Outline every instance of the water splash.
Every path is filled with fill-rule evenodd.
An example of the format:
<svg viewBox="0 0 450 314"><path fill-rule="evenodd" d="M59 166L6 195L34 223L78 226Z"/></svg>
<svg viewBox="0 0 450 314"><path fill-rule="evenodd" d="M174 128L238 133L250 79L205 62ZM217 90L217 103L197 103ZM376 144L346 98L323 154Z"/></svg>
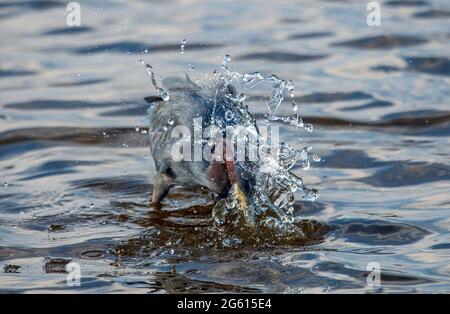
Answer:
<svg viewBox="0 0 450 314"><path fill-rule="evenodd" d="M309 154L312 148L306 145L299 149L282 142L273 154L269 148L268 153L264 154L264 150L260 150L259 161L244 164L248 175L253 176L255 182L250 197L250 203L247 208L240 208L239 195L234 189L227 198L216 204L213 213L214 220L216 227L224 231L224 235L231 235L225 229L233 228L232 237L237 233L244 238L255 237L259 240L262 233L285 237L303 237L303 231L294 223L293 208L295 200L294 194L298 191L303 192L302 199L306 201L315 201L318 196L318 191L307 187L301 178L292 173L290 169L297 163L301 163L302 169L307 170L310 166ZM312 132L313 128L312 124L303 122L298 111L298 105L292 101L292 116L278 116L277 111L284 99L286 92L293 100L295 92L293 81L284 80L273 74L265 78L260 72L247 73L243 74L230 69L231 55L224 55L221 66L221 72L216 72L217 80L214 98L213 123L218 104L217 98L220 93L220 89L224 86L226 90L232 90L232 93L226 93L227 97L234 102L243 115L248 114L248 108L244 102L246 98L245 93L237 93L239 89L250 89L261 83L266 82L272 85L267 102L266 126L273 122L281 122L297 128ZM270 135L265 138L259 133L258 143L267 143L270 148ZM242 119L242 126L247 127L251 120ZM228 236L224 238L225 243L232 242ZM320 161L318 156L314 154L313 161ZM241 229L243 225L254 227ZM226 111L226 121L230 118Z"/></svg>
<svg viewBox="0 0 450 314"><path fill-rule="evenodd" d="M181 42L180 50L180 54L184 54L184 50L186 43L186 39L183 39Z"/></svg>

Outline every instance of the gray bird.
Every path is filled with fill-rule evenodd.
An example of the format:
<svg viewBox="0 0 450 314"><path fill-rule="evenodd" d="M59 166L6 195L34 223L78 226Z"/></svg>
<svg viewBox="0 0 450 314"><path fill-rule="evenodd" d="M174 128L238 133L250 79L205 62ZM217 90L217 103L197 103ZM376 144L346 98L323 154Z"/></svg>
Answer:
<svg viewBox="0 0 450 314"><path fill-rule="evenodd" d="M195 118L202 118L202 127L204 131L210 124L218 125L223 131L228 126L245 125L253 129L254 134L259 133L254 119L248 112L232 85L223 83L219 84L213 88L201 87L191 81L186 74L186 79L180 78L167 78L163 80L163 89L169 93L170 97L169 101L158 101L153 104L153 108L149 109L149 133L150 151L153 158L155 170L153 181L152 203L156 205L160 203L173 185L182 185L189 186L196 185L205 187L218 194L219 198L225 198L233 186L240 207L246 206L254 182L250 169L256 165L247 160L239 161L208 161L203 159L199 161L175 161L172 155L172 147L180 138L172 138L172 130L177 126L187 126L194 135L193 122ZM146 101L151 101L156 98L150 97ZM213 152L216 147L212 147Z"/></svg>

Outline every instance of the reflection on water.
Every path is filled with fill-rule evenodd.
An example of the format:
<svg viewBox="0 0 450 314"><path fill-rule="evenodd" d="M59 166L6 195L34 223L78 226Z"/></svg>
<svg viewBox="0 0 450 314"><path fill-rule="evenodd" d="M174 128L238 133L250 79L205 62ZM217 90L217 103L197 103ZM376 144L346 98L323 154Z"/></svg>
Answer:
<svg viewBox="0 0 450 314"><path fill-rule="evenodd" d="M377 292L449 292L450 222L450 174L449 155L450 113L448 108L449 68L448 2L441 0L382 2L382 27L366 27L365 4L358 1L322 1L240 2L218 1L212 6L204 2L82 1L82 28L65 28L65 1L5 1L0 3L0 25L2 29L2 55L0 66L0 292L55 292L67 290L89 292L366 292L367 263L380 263L382 287ZM151 175L145 114L150 102L157 101L138 61L143 58L167 77L188 71L193 80L207 81L226 53L234 55L233 68L244 74L259 70L265 77L273 73L294 80L299 113L306 123L313 123L316 130L305 139L323 159L306 172L299 167L292 170L322 194L316 203L297 201L294 205L295 220L305 232L305 242L288 244L240 245L229 238L225 247L210 225L213 204L206 191L178 186L159 210L150 206ZM247 98L252 113L261 122L266 112L266 90L256 87ZM67 287L65 266L71 261L81 264L81 287ZM281 134L293 147L302 148L294 128L281 124ZM288 102L278 108L278 113L288 115L292 109ZM184 53L180 53L180 43L186 38Z"/></svg>

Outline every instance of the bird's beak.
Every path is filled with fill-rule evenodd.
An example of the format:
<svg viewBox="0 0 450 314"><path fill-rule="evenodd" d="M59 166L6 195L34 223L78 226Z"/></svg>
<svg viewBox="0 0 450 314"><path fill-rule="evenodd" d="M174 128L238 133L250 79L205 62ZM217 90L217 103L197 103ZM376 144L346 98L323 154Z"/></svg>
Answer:
<svg viewBox="0 0 450 314"><path fill-rule="evenodd" d="M240 187L238 183L234 184L233 188L235 192L238 203L242 208L247 208L249 204L248 203L248 195L243 192Z"/></svg>

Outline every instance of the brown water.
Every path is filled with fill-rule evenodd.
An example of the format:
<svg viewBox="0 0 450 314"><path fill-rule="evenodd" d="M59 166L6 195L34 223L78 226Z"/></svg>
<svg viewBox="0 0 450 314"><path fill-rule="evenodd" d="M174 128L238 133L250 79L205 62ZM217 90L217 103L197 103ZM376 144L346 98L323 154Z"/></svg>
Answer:
<svg viewBox="0 0 450 314"><path fill-rule="evenodd" d="M0 260L0 292L291 292L450 292L450 175L449 152L450 118L449 103L450 63L449 4L445 1L382 1L382 27L367 27L365 1L218 1L211 5L210 1L81 1L82 28L67 28L65 3L57 1L0 1ZM186 69L194 79L206 80L227 53L233 55L233 66L237 71L271 73L294 81L300 114L316 128L311 135L283 126L281 136L295 146L301 135L323 159L307 171L297 168L293 171L321 193L316 203L297 201L295 215L307 236L305 242L288 245L238 245L224 248L211 228L212 203L204 190L176 187L159 212L150 207L151 171L148 149L144 97L155 94L139 60L151 63L159 76L182 75ZM67 287L65 267L70 260L81 264L81 287ZM252 91L250 109L259 118L266 112L264 86ZM381 267L381 288L366 287L367 264L376 261ZM186 39L185 54L179 54L181 39ZM290 104L283 104L279 112L290 112Z"/></svg>

